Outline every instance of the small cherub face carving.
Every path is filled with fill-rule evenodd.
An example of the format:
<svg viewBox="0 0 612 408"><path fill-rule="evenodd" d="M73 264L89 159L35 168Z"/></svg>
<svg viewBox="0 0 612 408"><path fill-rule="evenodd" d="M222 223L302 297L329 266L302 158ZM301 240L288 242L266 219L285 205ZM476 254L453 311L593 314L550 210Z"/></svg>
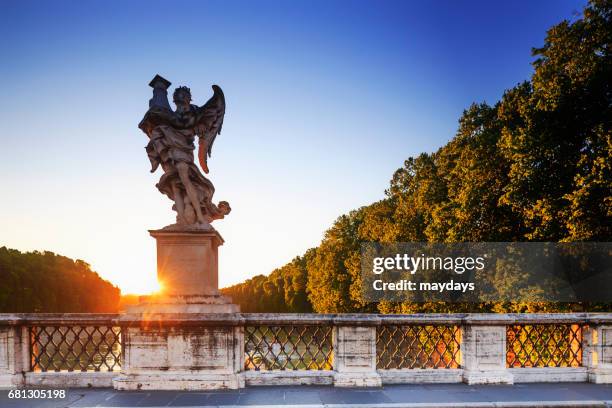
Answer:
<svg viewBox="0 0 612 408"><path fill-rule="evenodd" d="M218 205L218 208L220 212L224 215L228 215L231 211L231 208L228 202L226 201L220 201Z"/></svg>

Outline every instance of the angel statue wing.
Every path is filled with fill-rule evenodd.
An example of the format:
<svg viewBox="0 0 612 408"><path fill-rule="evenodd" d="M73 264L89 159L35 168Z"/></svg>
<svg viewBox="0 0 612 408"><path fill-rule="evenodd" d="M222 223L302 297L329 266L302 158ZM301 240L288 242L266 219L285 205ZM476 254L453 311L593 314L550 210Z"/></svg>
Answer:
<svg viewBox="0 0 612 408"><path fill-rule="evenodd" d="M199 137L199 143L198 156L199 162L204 172L208 174L207 158L211 156L212 146L217 135L221 132L225 111L225 100L223 92L219 86L213 85L212 87L214 94L202 107L198 108L198 115L196 131Z"/></svg>

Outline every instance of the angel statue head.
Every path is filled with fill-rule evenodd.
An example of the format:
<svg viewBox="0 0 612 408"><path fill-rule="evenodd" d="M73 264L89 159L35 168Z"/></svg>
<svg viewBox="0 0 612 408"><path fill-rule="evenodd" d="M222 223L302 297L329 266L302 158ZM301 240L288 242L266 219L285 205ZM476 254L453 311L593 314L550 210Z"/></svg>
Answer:
<svg viewBox="0 0 612 408"><path fill-rule="evenodd" d="M177 107L177 109L187 109L190 107L190 103L192 99L191 96L190 88L183 86L176 88L173 94L173 101Z"/></svg>

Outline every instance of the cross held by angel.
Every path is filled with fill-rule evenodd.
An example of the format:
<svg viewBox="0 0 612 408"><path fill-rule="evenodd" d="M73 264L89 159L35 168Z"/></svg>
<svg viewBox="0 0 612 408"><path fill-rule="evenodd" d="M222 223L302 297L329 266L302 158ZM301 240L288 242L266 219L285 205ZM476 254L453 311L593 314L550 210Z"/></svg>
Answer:
<svg viewBox="0 0 612 408"><path fill-rule="evenodd" d="M225 110L225 99L221 88L216 85L212 86L214 94L201 108L190 103L192 99L190 89L186 87L177 87L172 97L177 109L173 111L170 107L167 96L167 90L171 83L157 74L149 84L153 89L153 97L149 102L149 108L138 127L150 138L146 150L152 167L151 172L155 172L160 165L163 173L156 187L164 194L174 201L173 209L177 212L176 224L168 227L199 228L209 228L212 221L222 218L232 210L226 201L220 201L217 206L211 201L215 190L212 183L201 173L194 160L195 138L198 137L198 160L204 172L209 173L207 159L210 155L215 138L221 131Z"/></svg>

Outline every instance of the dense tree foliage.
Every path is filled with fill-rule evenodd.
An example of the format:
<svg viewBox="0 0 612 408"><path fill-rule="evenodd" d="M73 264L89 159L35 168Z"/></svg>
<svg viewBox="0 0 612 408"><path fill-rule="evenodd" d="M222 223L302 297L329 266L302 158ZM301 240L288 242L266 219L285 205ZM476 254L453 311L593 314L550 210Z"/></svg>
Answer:
<svg viewBox="0 0 612 408"><path fill-rule="evenodd" d="M394 173L384 199L340 217L326 233L320 245L266 277L259 276L224 290L241 304L243 311L283 312L287 311L346 312L374 311L387 312L444 311L513 311L560 310L582 306L578 305L524 304L368 304L362 301L359 254L361 241L389 242L401 241L459 242L478 241L611 241L612 235L612 3L606 0L593 0L585 9L582 17L572 22L564 21L549 30L543 46L534 50L534 73L531 79L508 90L495 105L474 104L463 113L456 136L438 151L409 159Z"/></svg>
<svg viewBox="0 0 612 408"><path fill-rule="evenodd" d="M120 295L120 290L109 282L103 279L95 272L91 270L88 264L80 260L75 260L49 252L32 252L24 253L4 247L0 247L0 312L117 312Z"/></svg>

